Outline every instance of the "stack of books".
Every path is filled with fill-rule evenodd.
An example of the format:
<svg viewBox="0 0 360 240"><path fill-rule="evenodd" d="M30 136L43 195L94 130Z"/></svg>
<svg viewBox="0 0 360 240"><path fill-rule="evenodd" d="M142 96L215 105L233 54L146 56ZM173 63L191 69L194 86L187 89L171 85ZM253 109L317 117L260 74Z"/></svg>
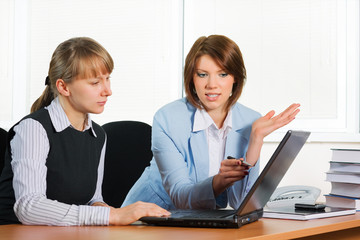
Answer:
<svg viewBox="0 0 360 240"><path fill-rule="evenodd" d="M357 211L360 211L360 149L332 149L332 157L330 163L330 168L326 175L326 180L331 182L331 191L329 195L325 195L326 201L327 206L335 207L356 208Z"/></svg>

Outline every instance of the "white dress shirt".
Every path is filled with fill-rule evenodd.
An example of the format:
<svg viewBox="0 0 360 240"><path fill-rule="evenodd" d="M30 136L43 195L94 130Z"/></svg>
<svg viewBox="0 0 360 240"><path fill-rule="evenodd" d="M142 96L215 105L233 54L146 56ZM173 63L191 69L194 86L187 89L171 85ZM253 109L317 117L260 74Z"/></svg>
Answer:
<svg viewBox="0 0 360 240"><path fill-rule="evenodd" d="M228 113L224 121L223 125L221 129L218 128L208 113L203 109L197 109L195 113L194 120L193 131L205 130L207 138L209 155L209 176L213 176L218 174L221 162L225 159L224 152L225 154L225 149L226 139L227 135L232 128L232 114L231 109Z"/></svg>
<svg viewBox="0 0 360 240"><path fill-rule="evenodd" d="M98 170L98 177L95 194L88 205L70 205L46 198L46 178L47 172L46 161L49 150L49 141L45 130L39 122L33 119L25 119L18 124L14 129L15 135L10 143L12 151L12 169L14 174L13 185L16 201L14 208L15 213L18 218L23 224L36 225L55 225L59 226L78 225L108 225L110 209L108 207L88 206L95 202L103 202L101 191L104 167L104 161L106 142L104 144L101 154ZM57 132L62 131L71 125L57 97L47 108L54 127ZM91 129L96 137L92 127L91 119L89 114L87 123L85 130Z"/></svg>

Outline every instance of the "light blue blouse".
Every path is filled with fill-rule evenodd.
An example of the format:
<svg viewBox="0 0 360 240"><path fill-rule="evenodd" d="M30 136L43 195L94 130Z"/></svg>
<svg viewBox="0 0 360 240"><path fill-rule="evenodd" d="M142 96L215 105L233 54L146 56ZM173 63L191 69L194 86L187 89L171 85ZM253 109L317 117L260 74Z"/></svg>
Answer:
<svg viewBox="0 0 360 240"><path fill-rule="evenodd" d="M150 164L129 192L122 206L126 206L137 201L152 202L166 209L214 209L217 207L226 207L228 203L234 208L238 207L255 181L259 173L259 163L249 170L249 175L234 184L216 198L213 193L212 184L213 177L208 177L209 169L209 157L208 148L205 131L193 131L194 116L197 109L184 98L166 105L157 112L154 117L152 129L152 151L154 156ZM224 160L228 156L232 156L236 158L244 157L248 146L252 123L261 116L260 114L238 103L232 107L232 128L227 137L225 149Z"/></svg>

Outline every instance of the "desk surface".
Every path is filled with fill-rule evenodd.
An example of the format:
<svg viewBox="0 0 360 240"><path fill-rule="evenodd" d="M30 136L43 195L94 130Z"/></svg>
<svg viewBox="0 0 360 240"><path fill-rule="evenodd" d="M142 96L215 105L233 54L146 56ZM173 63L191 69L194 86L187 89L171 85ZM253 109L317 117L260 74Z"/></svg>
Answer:
<svg viewBox="0 0 360 240"><path fill-rule="evenodd" d="M141 225L125 226L116 226L72 227L27 226L21 225L8 225L0 226L0 240L41 240L45 239L58 240L68 239L81 240L93 240L97 239L106 240L125 239L129 240L133 239L166 240L189 240L194 239L198 240L207 239L207 240L216 239L288 239L312 236L342 230L341 232L348 231L360 237L360 211L353 215L303 221L289 220L269 219L263 218L256 222L245 225L238 229L221 229L162 227L145 226ZM349 237L345 239L357 239L354 237Z"/></svg>

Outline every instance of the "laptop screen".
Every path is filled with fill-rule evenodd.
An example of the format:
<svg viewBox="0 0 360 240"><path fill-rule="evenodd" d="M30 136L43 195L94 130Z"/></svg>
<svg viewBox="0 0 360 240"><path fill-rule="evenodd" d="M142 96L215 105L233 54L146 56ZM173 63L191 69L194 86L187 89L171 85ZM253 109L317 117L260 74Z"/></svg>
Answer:
<svg viewBox="0 0 360 240"><path fill-rule="evenodd" d="M247 195L239 207L237 211L237 215L244 215L264 207L292 163L310 135L310 132L302 131L297 131L289 130L285 135L270 159L255 182Z"/></svg>

